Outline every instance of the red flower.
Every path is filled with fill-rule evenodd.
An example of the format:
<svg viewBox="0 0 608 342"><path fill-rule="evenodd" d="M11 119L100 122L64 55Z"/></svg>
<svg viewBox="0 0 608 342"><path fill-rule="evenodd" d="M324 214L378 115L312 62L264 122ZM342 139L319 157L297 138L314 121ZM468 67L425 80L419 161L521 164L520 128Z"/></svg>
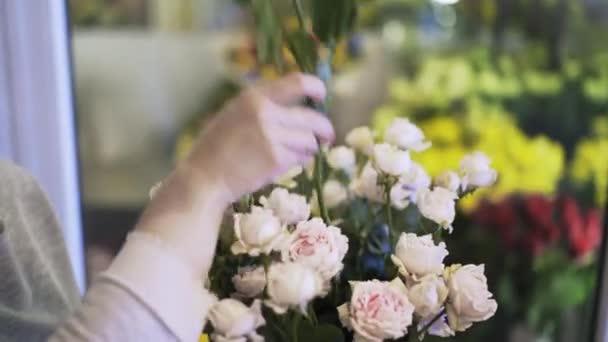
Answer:
<svg viewBox="0 0 608 342"><path fill-rule="evenodd" d="M572 252L577 258L582 257L595 250L600 244L602 232L601 229L601 219L599 210L595 208L587 211L585 216L582 214L580 209L573 198L565 198L562 205L563 213L563 219L569 242L570 247Z"/></svg>
<svg viewBox="0 0 608 342"><path fill-rule="evenodd" d="M525 222L525 236L523 240L523 245L528 251L534 255L541 253L546 246L558 240L561 234L560 227L555 218L555 200L540 195L531 195L524 198L523 207L526 218Z"/></svg>
<svg viewBox="0 0 608 342"><path fill-rule="evenodd" d="M497 203L485 201L480 205L478 207L474 214L474 219L482 225L488 227L497 231L503 243L508 248L513 248L516 244L516 227L518 218L514 199L509 198Z"/></svg>

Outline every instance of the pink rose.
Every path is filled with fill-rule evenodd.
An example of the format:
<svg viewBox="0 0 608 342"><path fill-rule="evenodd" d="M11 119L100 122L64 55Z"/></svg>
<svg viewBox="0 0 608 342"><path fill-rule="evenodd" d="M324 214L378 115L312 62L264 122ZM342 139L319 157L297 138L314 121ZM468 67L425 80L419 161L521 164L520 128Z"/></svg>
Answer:
<svg viewBox="0 0 608 342"><path fill-rule="evenodd" d="M332 226L326 226L322 219L318 218L315 218L298 224L283 252L283 261L292 261L306 264L318 272L325 281L329 281L341 271L343 267L342 261L348 249L348 240L346 236L342 234L339 228Z"/></svg>
<svg viewBox="0 0 608 342"><path fill-rule="evenodd" d="M407 290L404 284L397 278L391 282L383 282L376 280L361 282L351 282L353 293L350 302L338 307L339 316L342 323L345 327L354 331L355 335L355 341L362 341L379 342L385 340L402 338L406 333L408 328L412 323L414 308L407 296Z"/></svg>

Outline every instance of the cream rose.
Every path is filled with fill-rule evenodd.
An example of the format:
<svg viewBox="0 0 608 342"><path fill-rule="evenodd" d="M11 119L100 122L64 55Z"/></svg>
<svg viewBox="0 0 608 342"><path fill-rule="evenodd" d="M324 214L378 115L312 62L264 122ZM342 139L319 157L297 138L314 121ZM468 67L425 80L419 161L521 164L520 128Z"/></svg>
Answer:
<svg viewBox="0 0 608 342"><path fill-rule="evenodd" d="M448 253L445 243L441 242L437 245L433 242L432 235L418 236L413 233L402 233L395 247L395 253L392 257L393 261L398 268L400 273L406 276L413 276L418 279L428 275L434 275L441 274L444 268L443 262Z"/></svg>
<svg viewBox="0 0 608 342"><path fill-rule="evenodd" d="M379 342L385 340L399 339L405 335L413 319L414 306L409 302L405 285L398 278L392 282L383 282L376 280L360 282L351 282L352 292L351 301L337 308L342 325L355 332L355 341Z"/></svg>
<svg viewBox="0 0 608 342"><path fill-rule="evenodd" d="M465 156L460 163L459 173L461 178L461 185L462 191L482 187L486 187L491 185L497 180L497 172L490 167L490 159L484 154L480 152L475 152L475 153Z"/></svg>
<svg viewBox="0 0 608 342"><path fill-rule="evenodd" d="M457 173L453 171L446 170L435 177L434 184L436 186L444 188L454 193L458 193L460 186L460 179Z"/></svg>
<svg viewBox="0 0 608 342"><path fill-rule="evenodd" d="M330 167L337 170L342 170L350 175L356 167L356 159L354 151L352 149L345 146L337 146L329 150L327 154L327 161Z"/></svg>
<svg viewBox="0 0 608 342"><path fill-rule="evenodd" d="M371 201L376 202L384 202L384 191L382 187L378 185L378 172L374 169L370 163L367 163L362 170L361 174L357 178L353 180L350 186L351 190L356 196L366 198Z"/></svg>
<svg viewBox="0 0 608 342"><path fill-rule="evenodd" d="M323 186L323 197L326 208L331 209L336 207L343 203L348 197L348 192L345 186L340 182L336 180L328 180ZM320 212L319 211L318 206L318 200L316 192L313 192L310 203L312 211L316 213Z"/></svg>
<svg viewBox="0 0 608 342"><path fill-rule="evenodd" d="M378 144L374 146L373 154L374 164L377 170L392 176L400 176L407 172L411 165L411 159L408 151L401 150L398 148L392 145L384 143L385 144Z"/></svg>
<svg viewBox="0 0 608 342"><path fill-rule="evenodd" d="M346 236L342 234L339 228L332 226L326 226L322 219L318 218L313 218L311 220L299 223L282 253L283 261L292 261L302 263L311 267L320 274L324 281L328 282L343 269L343 265L342 261L348 249L348 240Z"/></svg>
<svg viewBox="0 0 608 342"><path fill-rule="evenodd" d="M214 341L227 342L239 342L248 340L253 341L263 341L263 337L256 333L256 329L264 325L265 321L262 315L260 300L255 300L252 305L248 307L239 301L234 299L224 299L218 302L210 309L208 317L214 329L211 338Z"/></svg>
<svg viewBox="0 0 608 342"><path fill-rule="evenodd" d="M282 224L291 225L306 220L310 217L311 209L305 197L298 194L289 193L286 189L280 188L275 188L271 193L268 198L264 197L260 197L260 203L267 209L271 209L280 220Z"/></svg>
<svg viewBox="0 0 608 342"><path fill-rule="evenodd" d="M251 212L246 214L234 214L234 231L237 239L230 248L234 254L248 254L252 256L257 256L261 254L267 254L274 250L280 250L281 244L286 237L286 232L279 220L270 209L254 206Z"/></svg>
<svg viewBox="0 0 608 342"><path fill-rule="evenodd" d="M445 269L444 274L449 290L447 310L450 327L455 331L464 331L470 327L473 323L487 320L494 315L497 309L497 303L492 297L492 293L488 290L487 281L484 271L484 265L454 265Z"/></svg>
<svg viewBox="0 0 608 342"><path fill-rule="evenodd" d="M451 233L452 229L452 224L455 217L455 199L457 199L457 195L450 191L441 187L436 187L432 190L426 189L419 190L417 194L417 205L421 214L428 219L433 221Z"/></svg>
<svg viewBox="0 0 608 342"><path fill-rule="evenodd" d="M359 151L364 154L368 156L372 154L374 143L374 139L372 131L367 126L362 126L352 129L346 136L345 140L347 145L354 149Z"/></svg>
<svg viewBox="0 0 608 342"><path fill-rule="evenodd" d="M309 266L302 263L290 262L285 263L278 263L271 265L268 271L268 276L267 293L270 298L264 303L278 314L283 314L291 307L298 309L305 314L307 305L312 299L326 292L325 283L319 273Z"/></svg>
<svg viewBox="0 0 608 342"><path fill-rule="evenodd" d="M419 189L427 188L431 185L431 180L422 166L414 162L412 162L411 166L407 172L399 178L398 182L391 188L390 197L391 195L391 202L393 206L399 209L404 209L411 203L416 203L416 194Z"/></svg>
<svg viewBox="0 0 608 342"><path fill-rule="evenodd" d="M231 278L237 292L237 297L252 298L261 294L266 286L266 272L262 266L255 267L251 266L247 267L242 267L238 269L238 273Z"/></svg>
<svg viewBox="0 0 608 342"><path fill-rule="evenodd" d="M429 274L420 279L419 281L409 288L408 293L409 300L411 301L415 308L415 313L422 319L436 316L441 311L448 296L448 290L444 280L440 277L434 274Z"/></svg>
<svg viewBox="0 0 608 342"><path fill-rule="evenodd" d="M404 149L420 152L430 147L431 143L426 141L423 132L415 125L408 120L403 118L396 118L391 123L385 132L384 141Z"/></svg>

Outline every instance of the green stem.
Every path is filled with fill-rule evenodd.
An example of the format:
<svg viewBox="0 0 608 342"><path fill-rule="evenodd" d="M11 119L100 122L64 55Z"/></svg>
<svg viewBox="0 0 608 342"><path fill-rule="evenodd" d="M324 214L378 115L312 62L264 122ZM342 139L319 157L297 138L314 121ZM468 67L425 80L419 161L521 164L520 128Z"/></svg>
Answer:
<svg viewBox="0 0 608 342"><path fill-rule="evenodd" d="M296 313L294 316L294 321L292 327L293 340L294 342L298 342L298 328L300 320L300 315Z"/></svg>
<svg viewBox="0 0 608 342"><path fill-rule="evenodd" d="M418 334L417 333L416 324L417 326L416 322L413 322L408 329L408 340L409 342L413 342L417 341Z"/></svg>
<svg viewBox="0 0 608 342"><path fill-rule="evenodd" d="M418 333L420 336L424 336L430 327L442 317L446 313L446 309L445 308L439 312L434 318L425 325L422 328Z"/></svg>
<svg viewBox="0 0 608 342"><path fill-rule="evenodd" d="M313 326L319 325L318 324L318 319L316 315L316 313L312 304L313 303L310 303L308 309L308 316Z"/></svg>
<svg viewBox="0 0 608 342"><path fill-rule="evenodd" d="M314 175L314 185L317 196L318 206L320 213L321 217L326 224L329 224L331 221L327 209L324 204L323 187L323 169L324 153L321 145L319 142L319 150L315 156Z"/></svg>
<svg viewBox="0 0 608 342"><path fill-rule="evenodd" d="M387 223L389 230L390 235L392 236L393 229L392 210L390 193L391 191L391 185L389 181L385 181L385 196L386 200L385 205L387 219Z"/></svg>
<svg viewBox="0 0 608 342"><path fill-rule="evenodd" d="M298 0L292 0L292 3L296 13L299 24L301 29L305 29L305 24L302 6Z"/></svg>

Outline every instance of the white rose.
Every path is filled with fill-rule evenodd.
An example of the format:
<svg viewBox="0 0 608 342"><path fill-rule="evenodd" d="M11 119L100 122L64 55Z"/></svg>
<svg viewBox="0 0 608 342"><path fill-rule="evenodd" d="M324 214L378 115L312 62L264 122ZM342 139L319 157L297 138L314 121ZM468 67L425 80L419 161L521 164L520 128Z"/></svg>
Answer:
<svg viewBox="0 0 608 342"><path fill-rule="evenodd" d="M488 291L487 281L484 271L484 265L453 265L445 270L444 274L449 290L447 310L449 323L451 328L456 331L463 331L469 328L473 323L487 320L494 315L497 309L497 303L492 297L492 293Z"/></svg>
<svg viewBox="0 0 608 342"><path fill-rule="evenodd" d="M261 312L261 304L260 300L255 300L249 308L239 301L234 299L224 299L218 302L210 309L208 317L214 329L211 339L214 341L227 342L237 342L249 340L256 341L263 341L263 337L256 333L256 329L264 325L265 321Z"/></svg>
<svg viewBox="0 0 608 342"><path fill-rule="evenodd" d="M395 253L392 257L393 262L399 268L399 272L406 276L412 276L419 278L433 274L439 274L443 271L444 267L443 261L448 254L445 243L441 242L436 245L433 241L431 234L418 237L415 233L402 233L395 247Z"/></svg>
<svg viewBox="0 0 608 342"><path fill-rule="evenodd" d="M371 201L381 203L385 201L384 189L378 185L378 172L374 169L370 163L367 163L362 170L361 174L357 178L353 180L350 186L351 189L356 196L366 198Z"/></svg>
<svg viewBox="0 0 608 342"><path fill-rule="evenodd" d="M491 185L497 180L497 172L490 167L490 159L484 154L480 152L476 152L461 159L459 171L461 179L461 187L463 191L480 187L486 187Z"/></svg>
<svg viewBox="0 0 608 342"><path fill-rule="evenodd" d="M408 295L409 300L411 301L415 308L415 313L422 319L437 315L441 311L448 296L448 290L444 280L433 273L422 278L415 284L409 288Z"/></svg>
<svg viewBox="0 0 608 342"><path fill-rule="evenodd" d="M411 165L411 159L408 151L404 151L390 144L378 144L374 146L374 166L380 171L389 175L396 176L400 176L407 172Z"/></svg>
<svg viewBox="0 0 608 342"><path fill-rule="evenodd" d="M269 298L265 304L279 314L283 314L291 307L298 308L302 313L306 313L306 308L309 301L326 291L324 282L319 273L315 272L310 266L300 263L289 262L285 263L278 263L271 265L268 271L268 278L267 291Z"/></svg>
<svg viewBox="0 0 608 342"><path fill-rule="evenodd" d="M374 144L374 139L372 131L367 126L363 126L352 129L346 136L345 140L348 146L352 147L354 149L359 151L364 154L369 156L372 153Z"/></svg>
<svg viewBox="0 0 608 342"><path fill-rule="evenodd" d="M297 223L308 219L310 216L311 209L305 197L298 194L289 193L286 189L280 188L275 188L267 199L266 197L260 197L260 203L267 209L271 209L278 218L280 219L281 223L289 225Z"/></svg>
<svg viewBox="0 0 608 342"><path fill-rule="evenodd" d="M425 137L422 131L408 120L403 118L396 118L391 123L385 133L384 138L385 142L395 145L401 148L418 152L422 151L430 147L432 143L424 141Z"/></svg>
<svg viewBox="0 0 608 342"><path fill-rule="evenodd" d="M435 222L451 233L452 229L452 224L455 217L455 200L458 196L454 193L441 187L436 187L432 190L426 189L419 190L417 194L417 205L420 212L426 218Z"/></svg>
<svg viewBox="0 0 608 342"><path fill-rule="evenodd" d="M234 231L237 239L230 248L234 254L248 254L252 256L257 256L261 254L267 254L274 250L280 250L281 244L284 240L286 236L285 230L278 219L271 210L255 206L253 206L251 213L245 214L234 214Z"/></svg>
<svg viewBox="0 0 608 342"><path fill-rule="evenodd" d="M336 180L328 180L323 186L323 197L326 208L331 209L336 207L343 203L348 197L348 193L346 187L340 182ZM314 212L318 212L318 201L317 197L316 192L314 192L311 201L311 206Z"/></svg>
<svg viewBox="0 0 608 342"><path fill-rule="evenodd" d="M326 226L322 219L318 218L313 218L311 220L299 223L282 253L283 261L292 261L302 263L311 267L320 274L324 281L328 282L340 272L343 268L343 260L348 249L348 240L346 236L342 234L339 228L332 226Z"/></svg>
<svg viewBox="0 0 608 342"><path fill-rule="evenodd" d="M355 341L378 342L385 340L399 339L406 334L408 327L412 324L414 307L408 299L407 290L402 282L397 279L391 282L382 282L377 280L358 282L351 282L352 294L350 302L338 307L339 318L344 327L354 331L355 335Z"/></svg>
<svg viewBox="0 0 608 342"><path fill-rule="evenodd" d="M434 183L436 186L444 188L452 192L457 193L460 187L460 179L457 173L453 171L446 170L435 177Z"/></svg>
<svg viewBox="0 0 608 342"><path fill-rule="evenodd" d="M412 162L410 169L405 174L400 177L398 181L391 189L390 195L391 197L391 202L393 206L399 209L404 209L411 203L416 203L416 194L419 189L427 188L431 185L431 180L422 166L414 162Z"/></svg>
<svg viewBox="0 0 608 342"><path fill-rule="evenodd" d="M294 180L294 178L301 174L303 171L303 169L300 165L289 170L283 175L274 180L274 183L289 189L294 188L297 184Z"/></svg>
<svg viewBox="0 0 608 342"><path fill-rule="evenodd" d="M231 278L237 292L237 297L251 298L255 297L262 293L266 285L266 272L262 266L255 267L252 266L248 267L242 267L238 269L238 273Z"/></svg>
<svg viewBox="0 0 608 342"><path fill-rule="evenodd" d="M353 172L356 166L356 161L355 154L353 150L345 146L337 146L329 150L327 154L327 161L330 167L334 169L346 171L345 172L350 175Z"/></svg>

